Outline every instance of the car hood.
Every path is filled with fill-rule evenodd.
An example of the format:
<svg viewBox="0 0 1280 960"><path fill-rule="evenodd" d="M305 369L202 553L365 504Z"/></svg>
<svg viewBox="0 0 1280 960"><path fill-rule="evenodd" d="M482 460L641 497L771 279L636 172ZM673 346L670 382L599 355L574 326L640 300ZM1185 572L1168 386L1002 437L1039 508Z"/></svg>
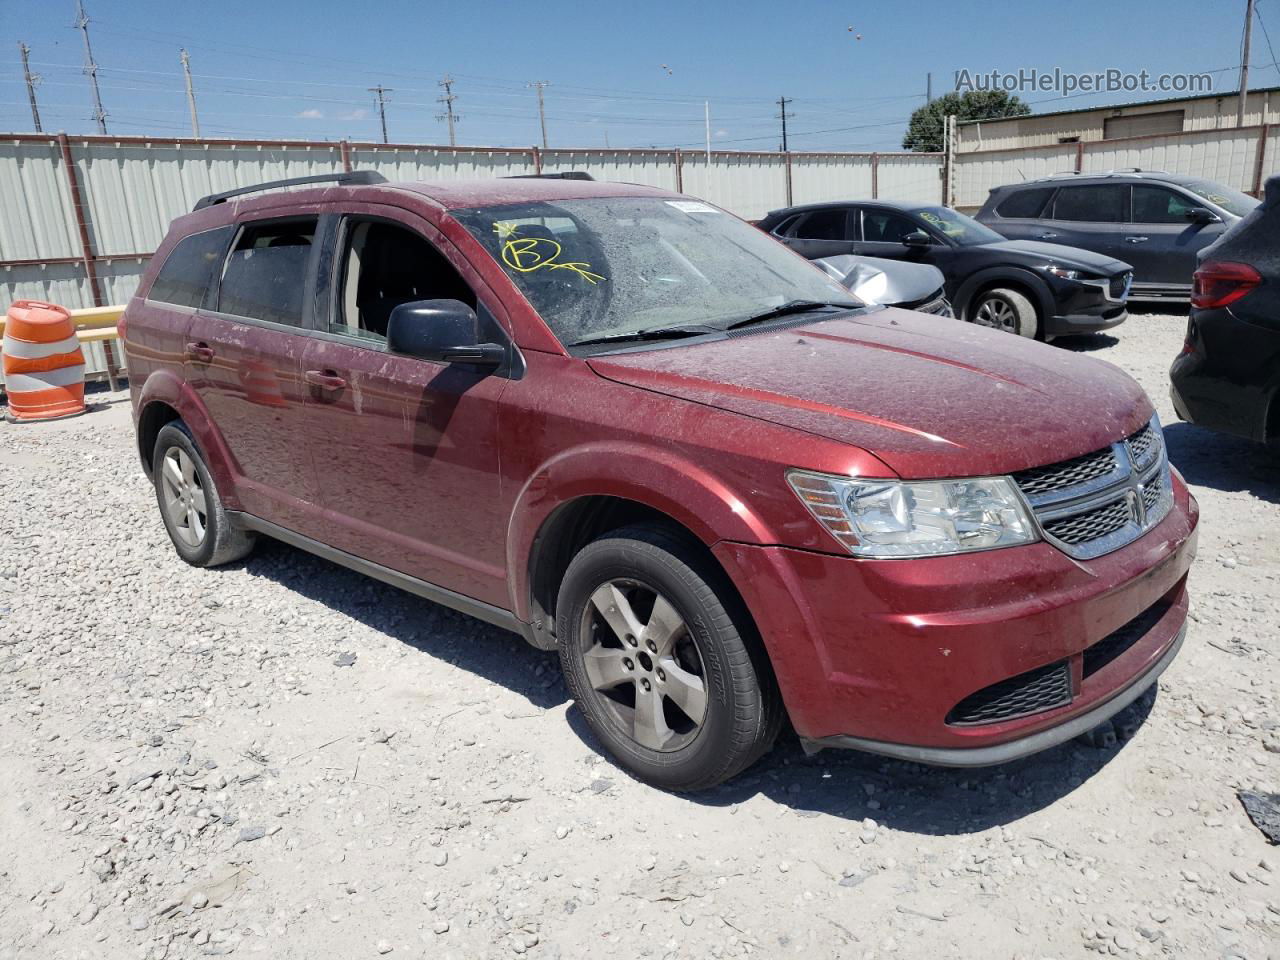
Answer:
<svg viewBox="0 0 1280 960"><path fill-rule="evenodd" d="M1104 276L1111 275L1133 269L1129 264L1108 256L1079 248L1059 244L1025 240L1007 240L983 245L986 249L997 250L1038 265L1048 262L1085 270Z"/></svg>
<svg viewBox="0 0 1280 960"><path fill-rule="evenodd" d="M719 340L592 357L587 361L598 374L608 379L729 411L854 445L875 455L903 477L916 478L1001 474L1066 459L1096 450L1139 429L1154 413L1148 397L1132 379L1111 364L1040 343L961 322L892 308L870 308L865 312Z"/></svg>
<svg viewBox="0 0 1280 960"><path fill-rule="evenodd" d="M895 305L921 302L940 291L944 284L943 274L937 267L927 264L845 254L819 259L813 261L865 303L875 305Z"/></svg>

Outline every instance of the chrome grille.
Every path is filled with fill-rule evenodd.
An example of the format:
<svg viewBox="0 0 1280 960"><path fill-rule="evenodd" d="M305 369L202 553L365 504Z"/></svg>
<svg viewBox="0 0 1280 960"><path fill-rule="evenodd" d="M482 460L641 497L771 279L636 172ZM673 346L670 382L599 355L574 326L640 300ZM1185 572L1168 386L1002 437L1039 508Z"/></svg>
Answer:
<svg viewBox="0 0 1280 960"><path fill-rule="evenodd" d="M1109 294L1112 299L1120 299L1125 297L1128 291L1132 275L1129 271L1111 277L1109 283Z"/></svg>
<svg viewBox="0 0 1280 960"><path fill-rule="evenodd" d="M949 317L954 316L952 308L949 302L944 297L940 296L930 301L913 308L916 311L928 314Z"/></svg>
<svg viewBox="0 0 1280 960"><path fill-rule="evenodd" d="M1118 531L1134 520L1130 497L1124 497L1096 509L1072 515L1043 524L1044 531L1061 542L1072 545L1090 542Z"/></svg>
<svg viewBox="0 0 1280 960"><path fill-rule="evenodd" d="M1026 497L1045 538L1076 559L1092 559L1129 544L1166 517L1172 505L1172 488L1159 420L1155 418L1132 435L1104 449L1066 461L1013 474L1013 478Z"/></svg>
<svg viewBox="0 0 1280 960"><path fill-rule="evenodd" d="M1117 471L1117 461L1111 447L1062 462L1027 470L1014 474L1014 480L1027 496L1070 488Z"/></svg>

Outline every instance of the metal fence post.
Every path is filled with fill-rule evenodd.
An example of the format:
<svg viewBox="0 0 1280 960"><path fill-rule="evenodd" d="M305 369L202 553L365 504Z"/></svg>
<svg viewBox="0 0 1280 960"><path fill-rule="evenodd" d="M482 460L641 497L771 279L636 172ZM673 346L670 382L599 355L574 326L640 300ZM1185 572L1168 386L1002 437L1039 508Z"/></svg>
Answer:
<svg viewBox="0 0 1280 960"><path fill-rule="evenodd" d="M792 160L792 155L790 151L784 152L785 164L785 177L786 207L794 206L793 199Z"/></svg>
<svg viewBox="0 0 1280 960"><path fill-rule="evenodd" d="M542 170L542 162L540 150L535 144L531 149L534 166L534 170L535 174L541 174Z"/></svg>
<svg viewBox="0 0 1280 960"><path fill-rule="evenodd" d="M675 179L677 193L683 193L683 178L682 171L683 157L681 149L677 147L674 151Z"/></svg>
<svg viewBox="0 0 1280 960"><path fill-rule="evenodd" d="M81 260L90 289L94 307L104 306L104 302L95 265L95 256L89 236L80 186L68 137L64 131L58 134L58 140L71 199L81 250ZM103 341L107 377L110 388L114 391L119 388L116 372L117 368L112 347L109 342Z"/></svg>
<svg viewBox="0 0 1280 960"><path fill-rule="evenodd" d="M879 154L874 151L871 155L871 195L872 199L878 199L878 176Z"/></svg>
<svg viewBox="0 0 1280 960"><path fill-rule="evenodd" d="M1259 128L1259 136L1257 148L1257 156L1253 188L1253 196L1261 197L1263 188L1265 164L1265 156L1270 124L1264 121Z"/></svg>
<svg viewBox="0 0 1280 960"><path fill-rule="evenodd" d="M1076 142L1075 161L1075 172L1078 174L1083 172L1084 146L1084 142L1081 140Z"/></svg>
<svg viewBox="0 0 1280 960"><path fill-rule="evenodd" d="M344 138L340 142L340 151L341 161L344 172L352 172L352 167L350 152L350 145L348 140Z"/></svg>

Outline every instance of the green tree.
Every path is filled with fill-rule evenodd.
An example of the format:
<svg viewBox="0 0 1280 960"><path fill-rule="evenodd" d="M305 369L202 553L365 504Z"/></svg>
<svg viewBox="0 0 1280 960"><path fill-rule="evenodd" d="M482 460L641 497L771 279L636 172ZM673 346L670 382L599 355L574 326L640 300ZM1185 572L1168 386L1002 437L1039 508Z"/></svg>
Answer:
<svg viewBox="0 0 1280 960"><path fill-rule="evenodd" d="M945 124L947 115L955 115L959 121L1027 115L1031 112L1029 107L1017 97L1004 91L983 91L971 90L964 93L950 92L915 110L911 117L903 142L903 148L919 152L938 152L944 149Z"/></svg>

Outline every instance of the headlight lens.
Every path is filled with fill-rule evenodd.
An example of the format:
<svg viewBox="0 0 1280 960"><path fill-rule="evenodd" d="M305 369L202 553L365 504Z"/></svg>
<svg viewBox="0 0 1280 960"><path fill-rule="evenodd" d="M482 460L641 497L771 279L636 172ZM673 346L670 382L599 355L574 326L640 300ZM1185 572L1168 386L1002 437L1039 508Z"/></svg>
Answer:
<svg viewBox="0 0 1280 960"><path fill-rule="evenodd" d="M850 479L792 469L786 476L793 490L819 522L854 555L868 557L943 555L1029 543L1039 538L1028 511L1010 478L998 477L919 482Z"/></svg>
<svg viewBox="0 0 1280 960"><path fill-rule="evenodd" d="M1079 280L1082 276L1079 270L1070 269L1054 265L1046 265L1045 270L1052 275L1061 279L1068 280Z"/></svg>

